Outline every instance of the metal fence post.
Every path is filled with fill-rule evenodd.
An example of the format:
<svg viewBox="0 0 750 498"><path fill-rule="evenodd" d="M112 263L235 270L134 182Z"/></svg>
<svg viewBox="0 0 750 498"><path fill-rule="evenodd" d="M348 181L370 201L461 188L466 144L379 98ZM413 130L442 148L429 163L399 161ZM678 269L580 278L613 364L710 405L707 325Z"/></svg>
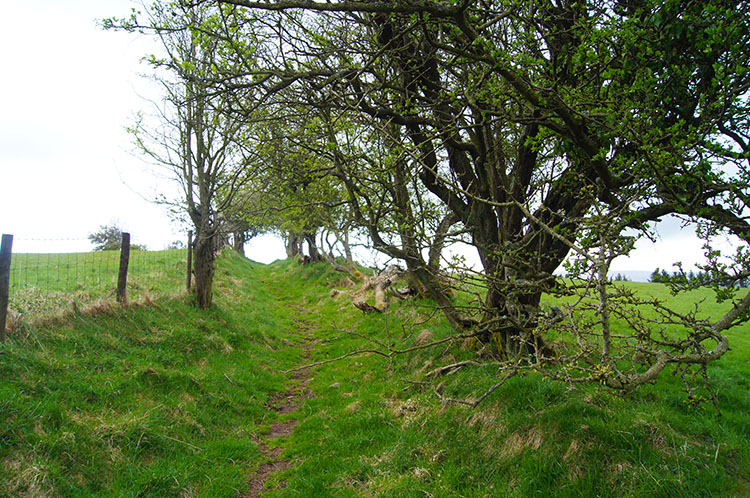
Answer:
<svg viewBox="0 0 750 498"><path fill-rule="evenodd" d="M4 342L6 338L6 322L9 299L9 289L10 273L12 252L13 234L2 234L0 249L0 341Z"/></svg>
<svg viewBox="0 0 750 498"><path fill-rule="evenodd" d="M123 305L127 304L127 277L129 261L130 247L130 233L124 232L122 234L122 239L120 257L120 263L118 276L117 293L116 297L118 302Z"/></svg>

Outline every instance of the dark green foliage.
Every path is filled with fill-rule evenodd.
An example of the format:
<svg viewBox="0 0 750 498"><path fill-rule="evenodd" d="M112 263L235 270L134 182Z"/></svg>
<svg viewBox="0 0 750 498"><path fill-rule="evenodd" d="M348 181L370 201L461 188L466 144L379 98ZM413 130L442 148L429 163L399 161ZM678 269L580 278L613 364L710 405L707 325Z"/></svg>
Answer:
<svg viewBox="0 0 750 498"><path fill-rule="evenodd" d="M94 251L120 250L122 242L122 231L120 227L116 225L101 225L98 231L89 234L88 238L94 246ZM144 245L131 244L131 250L147 250Z"/></svg>
<svg viewBox="0 0 750 498"><path fill-rule="evenodd" d="M733 276L718 272L713 274L709 271L700 270L696 272L692 270L686 272L680 268L679 270L671 273L657 268L651 275L649 281L656 283L667 283L684 287L691 287L712 286L745 288L750 287L750 277L743 275Z"/></svg>
<svg viewBox="0 0 750 498"><path fill-rule="evenodd" d="M115 250L119 250L121 246L122 236L122 231L117 225L101 225L98 231L91 233L88 237L90 241L95 246L94 251Z"/></svg>

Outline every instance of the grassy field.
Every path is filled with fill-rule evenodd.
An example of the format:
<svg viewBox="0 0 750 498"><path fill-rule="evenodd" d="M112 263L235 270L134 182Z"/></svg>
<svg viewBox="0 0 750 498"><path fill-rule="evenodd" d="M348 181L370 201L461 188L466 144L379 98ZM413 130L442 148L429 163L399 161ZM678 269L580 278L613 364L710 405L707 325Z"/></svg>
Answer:
<svg viewBox="0 0 750 498"><path fill-rule="evenodd" d="M293 373L279 373L308 362L320 362L374 345L367 338L408 348L429 334L433 339L448 336L451 331L426 302L394 302L388 315L364 315L352 306L342 275L325 265L299 266L288 261L261 266L230 254L220 259L214 308L199 313L185 296L159 299L147 305L71 314L63 324L32 329L0 345L0 496L250 496L253 477L274 457L268 448L278 447L288 465L263 482L264 496L438 497L573 496L681 497L750 496L750 346L747 329L730 332L732 351L709 370L723 415L717 418L710 404L688 407L679 378L665 373L657 383L623 397L593 385L572 390L534 374L515 377L476 409L441 403L432 389L457 397L475 395L498 380L492 368L465 369L443 378L439 386L423 384L426 371L472 355L457 345L385 358L376 354L361 354ZM271 409L280 395L299 385L296 410L286 413ZM292 435L271 440L277 423L298 421ZM659 284L628 284L670 300L669 292ZM680 303L712 297L698 290ZM345 292L332 298L333 287Z"/></svg>
<svg viewBox="0 0 750 498"><path fill-rule="evenodd" d="M106 301L114 301L119 265L120 251L100 251L96 252L53 254L20 253L12 256L10 283L10 308L18 320L24 321L54 317L71 310L74 304L80 308ZM154 297L178 293L184 286L186 263L186 250L145 251L133 250L130 254L128 274L128 298L135 302Z"/></svg>

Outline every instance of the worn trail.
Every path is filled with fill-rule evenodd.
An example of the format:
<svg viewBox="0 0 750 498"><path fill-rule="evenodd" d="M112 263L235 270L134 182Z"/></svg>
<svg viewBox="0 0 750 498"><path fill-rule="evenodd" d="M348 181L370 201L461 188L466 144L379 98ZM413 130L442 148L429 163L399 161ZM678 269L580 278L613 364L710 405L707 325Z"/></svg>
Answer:
<svg viewBox="0 0 750 498"><path fill-rule="evenodd" d="M294 372L291 377L291 386L286 391L275 394L268 404L267 408L276 413L276 418L285 420L278 420L272 424L269 432L259 443L259 448L265 460L259 467L251 478L247 498L255 498L263 495L268 480L271 476L284 470L292 464L282 456L282 449L276 443L279 439L289 437L294 431L299 419L284 417L297 411L303 399L312 397L312 393L308 387L311 378L311 372L307 369ZM300 345L304 348L300 358L302 364L309 363L315 339L307 334L310 328L310 323L304 317L308 310L301 308L296 308L297 317L294 318L298 329L291 332L293 341L289 345L293 347Z"/></svg>

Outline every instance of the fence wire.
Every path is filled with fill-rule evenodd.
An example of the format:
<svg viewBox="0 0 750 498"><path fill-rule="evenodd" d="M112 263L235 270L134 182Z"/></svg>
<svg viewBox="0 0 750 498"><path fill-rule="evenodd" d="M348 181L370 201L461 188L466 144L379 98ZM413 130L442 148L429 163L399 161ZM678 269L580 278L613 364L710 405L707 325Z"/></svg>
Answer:
<svg viewBox="0 0 750 498"><path fill-rule="evenodd" d="M115 283L119 264L119 251L103 251L101 252L77 253L14 253L11 262L10 285L11 291L27 287L35 287L47 290L75 290L80 287L89 284Z"/></svg>
<svg viewBox="0 0 750 498"><path fill-rule="evenodd" d="M33 246L39 252L29 253L13 253L11 261L9 310L13 319L24 321L28 318L37 318L72 309L79 310L95 303L114 301L118 276L120 257L120 250L81 252L45 252L46 245L52 248L60 246L60 239L43 239L35 238ZM131 242L127 289L130 302L176 294L183 290L187 260L187 249L177 249L157 251L134 249L138 242ZM86 239L65 239L76 247L85 247ZM21 243L31 239L19 239Z"/></svg>

